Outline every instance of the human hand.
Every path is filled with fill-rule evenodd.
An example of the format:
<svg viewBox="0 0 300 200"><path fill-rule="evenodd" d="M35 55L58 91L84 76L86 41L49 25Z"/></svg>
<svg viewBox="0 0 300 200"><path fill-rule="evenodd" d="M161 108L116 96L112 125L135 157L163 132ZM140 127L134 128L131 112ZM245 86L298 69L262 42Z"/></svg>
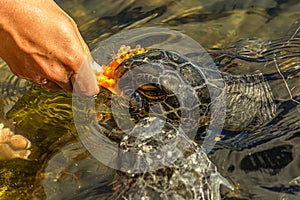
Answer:
<svg viewBox="0 0 300 200"><path fill-rule="evenodd" d="M31 152L30 150L29 150L31 146L31 142L28 139L21 135L16 135L8 128L4 128L4 124L0 123L0 160L7 160L16 158L27 159Z"/></svg>
<svg viewBox="0 0 300 200"><path fill-rule="evenodd" d="M62 89L72 92L74 83L80 69L80 76L84 76L76 84L75 91L84 96L91 96L97 94L99 90L95 76L90 66L95 64L91 56L88 48L81 36L74 21L52 0L0 0L0 56L17 76L27 79L38 84L42 84L51 89Z"/></svg>

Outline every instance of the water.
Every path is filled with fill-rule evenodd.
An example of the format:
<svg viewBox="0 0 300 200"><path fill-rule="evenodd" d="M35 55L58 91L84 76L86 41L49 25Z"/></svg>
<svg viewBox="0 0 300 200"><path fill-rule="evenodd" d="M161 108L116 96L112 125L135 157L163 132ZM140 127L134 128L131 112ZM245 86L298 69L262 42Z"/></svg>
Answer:
<svg viewBox="0 0 300 200"><path fill-rule="evenodd" d="M13 128L17 134L23 134L33 142L32 154L29 161L19 160L0 162L0 199L32 199L32 194L38 199L82 199L89 196L91 200L97 194L100 199L109 196L112 192L112 188L107 185L114 179L115 172L95 161L80 144L72 121L71 102L71 96L61 91L57 92L50 92L35 85L22 97L22 93L12 95L9 105L6 97L1 99L1 104L6 105L1 110L0 118ZM90 48L94 48L98 42L120 31L138 27L155 26L170 28L184 33L196 40L205 48L220 47L233 42L241 38L258 37L265 39L276 39L283 35L294 21L300 17L300 3L296 0L265 0L261 1L249 0L242 1L234 0L214 0L162 1L158 0L150 1L73 0L73 1L59 0L58 2L75 20ZM247 132L239 134L230 145L220 143L209 159L217 166L218 171L252 199L299 199L300 194L299 183L299 152L300 108L298 104L288 101L281 104L275 118L271 124L265 125L251 132L254 137L247 137L247 141L242 140ZM236 73L252 73L252 68L236 68Z"/></svg>

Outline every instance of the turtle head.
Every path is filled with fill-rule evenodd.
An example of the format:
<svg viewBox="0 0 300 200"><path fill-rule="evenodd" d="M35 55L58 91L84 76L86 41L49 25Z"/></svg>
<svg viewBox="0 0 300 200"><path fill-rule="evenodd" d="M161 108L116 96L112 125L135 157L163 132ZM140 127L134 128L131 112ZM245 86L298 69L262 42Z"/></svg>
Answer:
<svg viewBox="0 0 300 200"><path fill-rule="evenodd" d="M114 77L109 79L114 81L112 85L107 86L107 82L104 78L98 80L105 82L99 85L106 88L111 92L112 98L109 106L114 107L115 114L124 119L119 121L117 124L122 124L122 127L128 128L129 126L124 118L128 118L134 123L139 123L145 119L153 117L176 125L184 124L183 128L186 133L193 132L197 129L202 129L208 125L209 117L209 104L210 102L209 93L205 85L205 82L194 68L194 64L188 59L174 52L160 49L153 49L149 50L137 51L138 53L127 58L129 54L126 54L126 59L119 63L121 61L111 62L115 64L109 64L105 73L105 77ZM121 114L126 112L126 116Z"/></svg>

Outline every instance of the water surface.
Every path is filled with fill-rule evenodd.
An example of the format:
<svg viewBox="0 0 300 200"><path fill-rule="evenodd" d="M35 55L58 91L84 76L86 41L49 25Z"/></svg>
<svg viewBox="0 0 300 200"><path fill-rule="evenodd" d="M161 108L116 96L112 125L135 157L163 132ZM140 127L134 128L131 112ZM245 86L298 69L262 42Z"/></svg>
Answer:
<svg viewBox="0 0 300 200"><path fill-rule="evenodd" d="M62 91L48 91L38 86L32 86L27 92L19 91L14 94L2 91L0 102L0 119L14 129L15 133L22 134L30 139L33 143L32 154L29 161L17 160L0 162L0 199L32 199L32 195L39 199L88 199L97 196L101 199L110 195L112 189L107 184L114 179L115 171L98 162L86 152L80 143L72 120L71 103L71 96ZM258 37L268 40L282 37L293 22L300 17L300 4L298 0L264 0L260 1L252 0L239 1L235 0L189 0L185 1L169 0L136 1L108 0L56 0L58 4L73 17L91 50L101 41L118 32L134 28L154 26L165 27L185 33L200 43L204 48L221 47L242 38L253 37ZM237 137L231 145L219 143L218 148L210 156L211 160L215 163L220 173L247 194L251 194L252 199L300 199L300 193L300 167L299 154L300 106L290 101L281 104L276 117L271 124L259 128L252 133L255 137L247 137L247 141ZM0 67L5 77L13 77L3 63ZM247 69L237 69L237 73L252 73L251 68ZM13 89L14 84L6 86Z"/></svg>

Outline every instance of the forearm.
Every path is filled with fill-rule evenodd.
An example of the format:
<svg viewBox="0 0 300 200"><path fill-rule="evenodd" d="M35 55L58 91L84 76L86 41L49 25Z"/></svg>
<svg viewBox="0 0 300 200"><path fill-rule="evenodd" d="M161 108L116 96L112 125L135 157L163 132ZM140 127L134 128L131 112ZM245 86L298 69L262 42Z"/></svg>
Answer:
<svg viewBox="0 0 300 200"><path fill-rule="evenodd" d="M5 53L7 50L7 48L12 41L11 40L11 34L13 34L11 28L12 24L15 20L15 15L18 13L14 11L17 10L12 2L14 2L15 1L4 0L0 0L0 37L1 41L0 46L0 57L6 56L4 55L10 53Z"/></svg>
<svg viewBox="0 0 300 200"><path fill-rule="evenodd" d="M0 51L0 56L5 58L10 56L9 52L17 50L12 48L15 47L21 48L18 50L27 51L36 51L32 48L35 46L41 46L47 43L52 42L47 40L47 38L51 38L51 36L46 34L52 33L49 31L44 32L46 30L55 29L62 24L65 25L64 21L68 20L73 21L51 0L0 0L0 28L1 26L0 35L1 40ZM65 27L58 27L63 30ZM44 12L46 8L47 12ZM48 20L50 19L56 19L54 20ZM39 52L42 53L47 53L45 52Z"/></svg>

